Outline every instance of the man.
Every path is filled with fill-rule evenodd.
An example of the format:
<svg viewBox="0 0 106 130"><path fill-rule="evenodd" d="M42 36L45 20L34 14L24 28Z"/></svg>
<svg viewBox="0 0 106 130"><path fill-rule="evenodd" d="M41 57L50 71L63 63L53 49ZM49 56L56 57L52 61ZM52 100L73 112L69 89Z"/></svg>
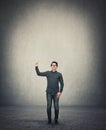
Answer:
<svg viewBox="0 0 106 130"><path fill-rule="evenodd" d="M52 101L53 99L54 106L55 120L55 124L58 124L59 106L59 99L61 95L63 90L64 84L63 78L61 73L57 72L58 64L56 61L53 61L51 64L51 71L41 72L40 72L38 67L39 65L39 64L37 61L35 64L35 69L38 76L46 76L47 80L47 87L46 91L47 107L47 112L48 120L48 124L51 124L51 113Z"/></svg>

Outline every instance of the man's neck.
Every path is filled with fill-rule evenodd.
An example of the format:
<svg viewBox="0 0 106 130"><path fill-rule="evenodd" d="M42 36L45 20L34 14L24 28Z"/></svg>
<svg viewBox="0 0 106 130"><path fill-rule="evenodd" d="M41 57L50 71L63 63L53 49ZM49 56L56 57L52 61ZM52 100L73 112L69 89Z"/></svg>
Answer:
<svg viewBox="0 0 106 130"><path fill-rule="evenodd" d="M51 70L52 72L56 72L58 70Z"/></svg>

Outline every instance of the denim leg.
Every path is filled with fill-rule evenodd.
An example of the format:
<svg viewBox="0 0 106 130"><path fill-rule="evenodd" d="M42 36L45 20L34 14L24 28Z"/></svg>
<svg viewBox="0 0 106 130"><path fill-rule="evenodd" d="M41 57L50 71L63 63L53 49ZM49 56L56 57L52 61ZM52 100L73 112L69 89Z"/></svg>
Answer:
<svg viewBox="0 0 106 130"><path fill-rule="evenodd" d="M59 99L56 94L55 96L54 94L53 98L54 104L54 110L55 116L55 120L58 120L59 110Z"/></svg>
<svg viewBox="0 0 106 130"><path fill-rule="evenodd" d="M52 95L48 93L46 93L47 103L47 112L48 120L51 121L51 113L52 101Z"/></svg>

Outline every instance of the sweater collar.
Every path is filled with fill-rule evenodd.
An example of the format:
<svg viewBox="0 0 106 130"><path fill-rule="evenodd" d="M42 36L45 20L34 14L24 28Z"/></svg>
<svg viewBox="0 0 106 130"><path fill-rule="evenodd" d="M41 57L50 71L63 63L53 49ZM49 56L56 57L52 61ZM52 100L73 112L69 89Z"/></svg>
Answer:
<svg viewBox="0 0 106 130"><path fill-rule="evenodd" d="M58 71L53 71L51 70L52 73L56 73Z"/></svg>

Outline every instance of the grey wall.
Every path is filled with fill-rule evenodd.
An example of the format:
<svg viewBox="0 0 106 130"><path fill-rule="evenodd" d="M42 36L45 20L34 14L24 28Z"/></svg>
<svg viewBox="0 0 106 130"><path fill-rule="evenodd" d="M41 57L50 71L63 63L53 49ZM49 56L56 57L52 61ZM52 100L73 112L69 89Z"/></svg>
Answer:
<svg viewBox="0 0 106 130"><path fill-rule="evenodd" d="M1 1L0 16L0 56L0 97L0 104L3 105L9 104L8 105L14 104L17 105L42 105L46 104L45 90L46 88L46 78L37 77L34 69L34 65L35 61L39 61L40 66L39 67L41 71L50 70L50 63L54 60L58 61L59 65L58 69L63 75L65 84L63 93L60 100L60 105L72 105L105 106L106 91L105 84L106 86L105 77L105 40L104 36L105 32L105 24L104 20L105 12L104 0L85 0L55 1L41 1L29 0L31 1L23 0L12 0L8 1Z"/></svg>

